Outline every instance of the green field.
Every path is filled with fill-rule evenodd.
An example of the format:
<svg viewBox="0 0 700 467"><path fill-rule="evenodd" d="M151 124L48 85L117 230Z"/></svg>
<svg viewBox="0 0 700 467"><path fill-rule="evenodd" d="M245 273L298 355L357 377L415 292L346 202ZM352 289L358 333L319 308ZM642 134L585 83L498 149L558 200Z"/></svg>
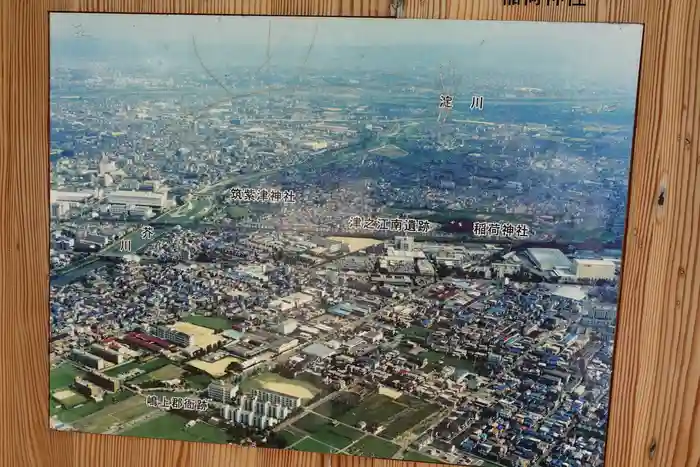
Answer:
<svg viewBox="0 0 700 467"><path fill-rule="evenodd" d="M312 438L307 437L294 445L291 449L299 451L311 452L324 453L332 453L336 451L333 448L322 443Z"/></svg>
<svg viewBox="0 0 700 467"><path fill-rule="evenodd" d="M109 405L77 421L74 426L81 431L96 433L102 433L108 430L114 423L123 423L143 415L151 411L156 410L146 406L144 397L136 395L117 403Z"/></svg>
<svg viewBox="0 0 700 467"><path fill-rule="evenodd" d="M348 392L342 392L333 399L328 400L315 408L314 412L327 417L337 419L360 404L361 400L360 396L354 393Z"/></svg>
<svg viewBox="0 0 700 467"><path fill-rule="evenodd" d="M288 428L283 430L278 433L280 437L281 437L286 441L288 446L290 446L295 443L307 436L303 434L292 428Z"/></svg>
<svg viewBox="0 0 700 467"><path fill-rule="evenodd" d="M61 388L65 388L71 385L76 377L84 373L69 362L65 362L50 371L50 391L54 391Z"/></svg>
<svg viewBox="0 0 700 467"><path fill-rule="evenodd" d="M351 444L354 441L363 436L363 433L350 427L342 425L334 426L332 421L315 414L309 413L299 420L295 422L293 426L298 429L306 432L316 440L340 450Z"/></svg>
<svg viewBox="0 0 700 467"><path fill-rule="evenodd" d="M355 426L361 421L365 422L369 425L378 424L382 424L405 409L403 405L397 403L392 399L383 395L375 394L362 401L359 406L350 409L343 415L336 419L348 425Z"/></svg>
<svg viewBox="0 0 700 467"><path fill-rule="evenodd" d="M445 463L440 460L427 455L414 451L406 451L404 454L402 459L408 461L420 462L433 463Z"/></svg>
<svg viewBox="0 0 700 467"><path fill-rule="evenodd" d="M69 409L85 403L89 402L89 399L81 394L75 393L72 397L56 402L61 405L66 409Z"/></svg>
<svg viewBox="0 0 700 467"><path fill-rule="evenodd" d="M416 340L422 343L432 332L431 330L423 327L415 326L411 326L402 330L399 332L408 338Z"/></svg>
<svg viewBox="0 0 700 467"><path fill-rule="evenodd" d="M224 330L231 329L233 322L223 317L213 316L209 317L205 316L195 315L191 315L183 319L183 321L199 326L215 330L220 329Z"/></svg>
<svg viewBox="0 0 700 467"><path fill-rule="evenodd" d="M49 402L49 415L51 416L58 415L63 409L59 407L59 405L55 400L51 399Z"/></svg>
<svg viewBox="0 0 700 467"><path fill-rule="evenodd" d="M184 371L180 367L170 364L149 373L143 374L135 378L130 380L131 383L138 384L150 381L161 381L180 378Z"/></svg>
<svg viewBox="0 0 700 467"><path fill-rule="evenodd" d="M422 405L416 407L405 411L399 415L382 431L381 435L386 438L391 439L395 438L405 432L410 430L432 416L440 411L440 407L426 403L422 403Z"/></svg>
<svg viewBox="0 0 700 467"><path fill-rule="evenodd" d="M227 443L229 440L226 433L218 428L199 422L194 427L186 428L187 419L178 415L164 412L162 415L147 421L144 423L120 433L120 435L150 438L167 439L199 442L222 443Z"/></svg>
<svg viewBox="0 0 700 467"><path fill-rule="evenodd" d="M188 383L190 387L197 390L201 390L207 388L212 381L212 377L208 375L200 373L196 373L194 374L190 374L184 377L184 380Z"/></svg>
<svg viewBox="0 0 700 467"><path fill-rule="evenodd" d="M250 211L247 207L241 206L228 206L226 209L226 214L228 218L235 219L242 219L250 215Z"/></svg>
<svg viewBox="0 0 700 467"><path fill-rule="evenodd" d="M71 423L81 419L112 405L127 399L133 396L133 393L124 390L113 394L106 395L104 399L100 402L90 401L82 405L68 409L62 410L57 413L57 418L61 421L67 423Z"/></svg>
<svg viewBox="0 0 700 467"><path fill-rule="evenodd" d="M131 361L105 370L102 372L106 375L112 377L117 377L121 374L125 374L134 369L139 368L141 364L135 361Z"/></svg>
<svg viewBox="0 0 700 467"><path fill-rule="evenodd" d="M400 446L372 435L369 435L356 442L349 450L345 451L349 454L359 455L382 458L391 458L400 448Z"/></svg>

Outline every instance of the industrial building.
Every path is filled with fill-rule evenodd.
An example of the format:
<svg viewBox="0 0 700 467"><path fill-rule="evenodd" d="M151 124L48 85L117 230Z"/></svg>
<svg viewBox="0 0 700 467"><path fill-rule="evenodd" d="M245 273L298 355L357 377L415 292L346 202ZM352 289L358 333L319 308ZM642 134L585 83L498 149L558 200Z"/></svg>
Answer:
<svg viewBox="0 0 700 467"><path fill-rule="evenodd" d="M609 280L614 278L616 274L616 266L614 262L609 260L581 259L573 259L572 270L577 279L591 279L595 280L600 279L604 279Z"/></svg>
<svg viewBox="0 0 700 467"><path fill-rule="evenodd" d="M111 349L106 348L98 344L93 344L90 348L90 352L95 355L102 358L107 361L116 364L120 364L124 361L124 356L118 352Z"/></svg>
<svg viewBox="0 0 700 467"><path fill-rule="evenodd" d="M72 204L83 203L91 198L95 197L97 193L88 191L82 192L72 192L68 191L50 190L50 203L67 203Z"/></svg>
<svg viewBox="0 0 700 467"><path fill-rule="evenodd" d="M572 263L560 250L548 248L530 248L525 251L525 254L530 261L540 270L545 272L560 271L564 272L567 274L571 271Z"/></svg>
<svg viewBox="0 0 700 467"><path fill-rule="evenodd" d="M137 332L129 332L120 340L127 344L159 353L164 349L168 349L173 345L168 342L169 341L146 334Z"/></svg>
<svg viewBox="0 0 700 467"><path fill-rule="evenodd" d="M302 353L307 356L320 359L325 359L333 356L336 352L332 349L322 344L318 343L313 343L303 349Z"/></svg>
<svg viewBox="0 0 700 467"><path fill-rule="evenodd" d="M105 361L101 358L95 355L82 351L78 349L73 349L70 356L73 360L78 362L90 368L99 370L103 369L105 365Z"/></svg>
<svg viewBox="0 0 700 467"><path fill-rule="evenodd" d="M98 386L80 377L76 377L73 384L73 388L79 393L87 397L98 401L101 400L104 393L104 390Z"/></svg>
<svg viewBox="0 0 700 467"><path fill-rule="evenodd" d="M112 378L97 372L85 372L85 379L108 391L115 392L119 390L120 386L120 382L118 379Z"/></svg>
<svg viewBox="0 0 700 467"><path fill-rule="evenodd" d="M107 203L111 205L141 206L154 208L155 209L162 209L166 207L167 203L167 191L156 192L142 191L115 191L108 194L106 198Z"/></svg>

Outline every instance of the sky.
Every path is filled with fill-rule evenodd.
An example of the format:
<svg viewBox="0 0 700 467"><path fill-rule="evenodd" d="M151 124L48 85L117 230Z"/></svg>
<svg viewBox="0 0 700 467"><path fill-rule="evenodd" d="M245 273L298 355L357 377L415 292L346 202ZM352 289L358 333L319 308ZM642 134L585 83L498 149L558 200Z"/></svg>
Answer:
<svg viewBox="0 0 700 467"><path fill-rule="evenodd" d="M269 31L271 49L295 48L306 51L313 41L315 49L335 49L348 45L355 46L396 45L451 48L462 47L466 54L490 55L494 66L516 62L532 66L538 65L572 69L572 71L613 77L637 75L643 26L594 23L560 23L436 20L402 20L355 18L305 18L167 15L139 15L76 13L52 13L50 21L53 54L55 49L54 44L75 42L77 31L84 39L93 38L136 50L159 46L176 48L190 46L194 37L199 48L212 50L219 48L227 52L249 48L258 50L267 48ZM462 60L458 53L454 60Z"/></svg>

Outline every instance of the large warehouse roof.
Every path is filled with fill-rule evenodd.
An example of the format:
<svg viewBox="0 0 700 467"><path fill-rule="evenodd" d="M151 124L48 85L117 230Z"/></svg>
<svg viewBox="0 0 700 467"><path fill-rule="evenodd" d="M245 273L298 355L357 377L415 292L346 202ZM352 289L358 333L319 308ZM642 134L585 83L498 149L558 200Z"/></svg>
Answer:
<svg viewBox="0 0 700 467"><path fill-rule="evenodd" d="M87 191L81 192L61 191L55 190L50 190L50 198L51 202L82 202L91 197L96 193Z"/></svg>
<svg viewBox="0 0 700 467"><path fill-rule="evenodd" d="M115 191L107 194L107 200L109 203L120 204L128 204L163 207L167 198L167 193L159 193L136 191Z"/></svg>
<svg viewBox="0 0 700 467"><path fill-rule="evenodd" d="M556 269L570 269L572 265L571 261L558 249L542 248L529 248L527 251L528 256L541 271L550 271Z"/></svg>
<svg viewBox="0 0 700 467"><path fill-rule="evenodd" d="M322 344L318 343L314 343L301 350L306 355L312 356L320 358L327 358L335 354L334 350Z"/></svg>

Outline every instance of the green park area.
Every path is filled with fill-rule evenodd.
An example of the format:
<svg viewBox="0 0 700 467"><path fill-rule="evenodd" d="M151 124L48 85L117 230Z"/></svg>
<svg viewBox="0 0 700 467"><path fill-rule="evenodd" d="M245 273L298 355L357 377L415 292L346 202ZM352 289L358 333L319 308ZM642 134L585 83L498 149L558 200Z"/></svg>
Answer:
<svg viewBox="0 0 700 467"><path fill-rule="evenodd" d="M325 445L341 450L363 436L364 433L349 426L341 424L332 420L313 413L309 413L292 425L297 429L306 432L309 436Z"/></svg>
<svg viewBox="0 0 700 467"><path fill-rule="evenodd" d="M210 329L217 330L219 329L224 330L230 329L233 323L228 319L223 317L217 316L207 316L197 315L193 314L186 317L182 320L192 324Z"/></svg>
<svg viewBox="0 0 700 467"><path fill-rule="evenodd" d="M403 455L402 459L408 461L418 462L433 463L445 463L439 459L426 455L416 451L406 451Z"/></svg>
<svg viewBox="0 0 700 467"><path fill-rule="evenodd" d="M70 362L64 362L50 370L50 390L54 391L58 389L69 387L73 382L76 376L80 376L83 372L77 368Z"/></svg>
<svg viewBox="0 0 700 467"><path fill-rule="evenodd" d="M195 390L201 390L207 388L212 381L212 377L207 374L203 373L186 373L183 378L187 383L189 387Z"/></svg>
<svg viewBox="0 0 700 467"><path fill-rule="evenodd" d="M358 441L345 451L348 454L382 458L390 458L401 448L399 446L376 436L368 435Z"/></svg>
<svg viewBox="0 0 700 467"><path fill-rule="evenodd" d="M439 412L439 407L416 398L404 395L395 399L386 395L377 393L363 398L359 395L351 392L342 392L333 399L328 400L314 409L313 413L299 420L293 427L304 431L314 438L345 453L386 458L391 457L399 450L399 446L392 441L407 432L421 433L424 429L424 424ZM380 427L384 428L375 436L366 432ZM361 422L365 423L365 431L360 431Z"/></svg>
<svg viewBox="0 0 700 467"><path fill-rule="evenodd" d="M231 219L243 219L249 216L251 212L250 209L244 206L227 206L226 209L226 216Z"/></svg>
<svg viewBox="0 0 700 467"><path fill-rule="evenodd" d="M292 427L288 427L278 433L280 437L284 439L288 447L292 446L294 444L302 439L307 437L306 433Z"/></svg>
<svg viewBox="0 0 700 467"><path fill-rule="evenodd" d="M149 408L145 403L145 397L138 395L132 395L132 396L120 401L103 407L76 421L73 425L77 430L94 433L103 433L108 430L114 425L122 424L136 418L144 415L156 409Z"/></svg>
<svg viewBox="0 0 700 467"><path fill-rule="evenodd" d="M100 401L88 400L84 403L70 408L65 408L58 410L54 410L54 415L61 421L65 423L72 423L95 413L105 408L130 398L134 395L129 391L123 390L116 393L110 394L106 394L103 400Z"/></svg>
<svg viewBox="0 0 700 467"><path fill-rule="evenodd" d="M425 367L425 371L439 371L446 366L451 366L458 370L472 372L476 372L475 363L473 360L466 358L461 358L448 355L430 350L424 350L414 355L417 356L416 357L427 360L427 366ZM399 350L406 355L408 355L413 347L405 343L399 346ZM411 339L419 342L423 340L419 337ZM420 334L414 332L415 336Z"/></svg>
<svg viewBox="0 0 700 467"><path fill-rule="evenodd" d="M335 452L334 448L316 440L310 437L306 437L291 447L291 449L299 451L309 452L326 453L333 453Z"/></svg>
<svg viewBox="0 0 700 467"><path fill-rule="evenodd" d="M135 384L139 384L147 382L172 380L180 378L185 371L181 368L172 364L168 364L151 372L143 374L129 381Z"/></svg>
<svg viewBox="0 0 700 467"><path fill-rule="evenodd" d="M176 414L163 412L163 414L149 420L125 431L119 433L120 435L127 436L199 442L217 443L221 444L229 442L229 437L223 430L200 421L190 427L186 426L188 419Z"/></svg>
<svg viewBox="0 0 700 467"><path fill-rule="evenodd" d="M347 425L356 427L361 422L365 422L368 427L384 424L389 420L407 408L405 406L398 403L389 397L381 394L375 394L362 400L355 394L347 392L341 394L336 398L325 402L314 410L317 413L336 420Z"/></svg>
<svg viewBox="0 0 700 467"><path fill-rule="evenodd" d="M382 432L381 436L388 439L393 439L408 431L423 431L415 429L422 425L426 420L430 420L435 414L439 413L440 409L438 406L415 399L416 403L412 405L397 416L388 424Z"/></svg>

